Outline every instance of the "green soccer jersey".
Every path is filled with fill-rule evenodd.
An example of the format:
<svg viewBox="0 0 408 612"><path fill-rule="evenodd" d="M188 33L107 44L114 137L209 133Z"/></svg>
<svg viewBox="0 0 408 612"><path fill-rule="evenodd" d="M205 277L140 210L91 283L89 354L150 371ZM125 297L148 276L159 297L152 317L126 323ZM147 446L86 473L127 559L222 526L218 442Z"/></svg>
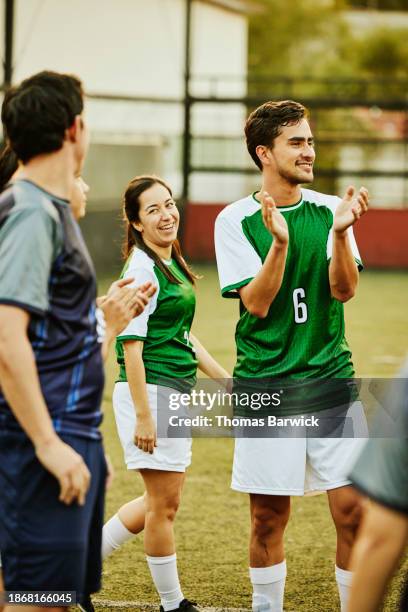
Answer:
<svg viewBox="0 0 408 612"><path fill-rule="evenodd" d="M148 281L152 282L158 289L142 314L133 319L117 338L116 345L117 360L120 367L118 382L127 382L124 358L123 342L127 340L144 340L143 359L148 383L170 386L183 391L195 384L197 365L197 361L194 349L190 341L189 336L195 310L195 293L192 285L174 260L165 262L181 284L171 283L149 256L142 250L134 248L127 261L121 276L123 278L135 278L133 285L138 286Z"/></svg>
<svg viewBox="0 0 408 612"><path fill-rule="evenodd" d="M328 268L332 247L332 227L335 208L341 200L337 197L325 195L302 188L302 198L297 204L278 208L287 221L289 232L289 244L283 282L264 320L251 315L240 300L240 316L236 329L237 360L234 372L235 378L288 377L298 378L309 377L352 377L354 373L350 350L345 339L343 305L331 296L328 273ZM234 203L224 209L217 218L215 230L215 242L218 270L223 297L239 297L237 289L247 284L259 271L271 246L273 238L262 222L260 202L252 195ZM349 234L352 251L360 267L361 261L351 228Z"/></svg>

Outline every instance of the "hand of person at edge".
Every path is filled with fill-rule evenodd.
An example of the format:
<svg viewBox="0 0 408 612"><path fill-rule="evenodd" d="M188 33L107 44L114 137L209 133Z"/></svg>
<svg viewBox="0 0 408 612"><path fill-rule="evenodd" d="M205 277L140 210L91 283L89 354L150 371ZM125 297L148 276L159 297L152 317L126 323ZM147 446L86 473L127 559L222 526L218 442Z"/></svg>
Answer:
<svg viewBox="0 0 408 612"><path fill-rule="evenodd" d="M51 473L58 480L60 487L60 491L59 500L64 504L69 505L76 501L82 506L85 502L86 495L90 485L91 475L89 470L80 454L76 452L73 448L64 442L56 435L48 441L37 445L35 449L36 455L38 459L45 469Z"/></svg>
<svg viewBox="0 0 408 612"><path fill-rule="evenodd" d="M122 330L128 325L133 318L141 314L156 291L156 287L151 282L147 282L138 287L131 287L127 286L135 279L130 278L116 281L110 286L107 295L97 298L97 306L103 310L106 326L113 330L114 335L119 335Z"/></svg>

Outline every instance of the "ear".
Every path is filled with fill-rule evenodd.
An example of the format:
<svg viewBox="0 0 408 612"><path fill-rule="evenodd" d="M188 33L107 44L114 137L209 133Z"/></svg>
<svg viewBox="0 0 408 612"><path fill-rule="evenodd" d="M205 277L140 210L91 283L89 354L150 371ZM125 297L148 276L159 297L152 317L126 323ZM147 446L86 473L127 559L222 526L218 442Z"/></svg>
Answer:
<svg viewBox="0 0 408 612"><path fill-rule="evenodd" d="M75 143L78 139L79 134L80 134L84 127L82 118L80 115L76 115L72 124L66 131L66 137L69 142L71 142Z"/></svg>
<svg viewBox="0 0 408 612"><path fill-rule="evenodd" d="M258 145L255 151L257 155L263 166L267 166L270 165L270 161L269 154L270 153L269 148L263 145Z"/></svg>
<svg viewBox="0 0 408 612"><path fill-rule="evenodd" d="M143 231L143 225L139 222L132 222L131 224L138 232L142 233Z"/></svg>

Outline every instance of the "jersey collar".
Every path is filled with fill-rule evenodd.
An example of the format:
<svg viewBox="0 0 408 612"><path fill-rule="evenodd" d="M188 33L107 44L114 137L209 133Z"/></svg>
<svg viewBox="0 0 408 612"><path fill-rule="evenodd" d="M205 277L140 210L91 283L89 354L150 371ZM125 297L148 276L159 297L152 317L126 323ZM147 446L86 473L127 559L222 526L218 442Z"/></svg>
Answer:
<svg viewBox="0 0 408 612"><path fill-rule="evenodd" d="M290 211L294 210L298 208L302 205L304 200L303 196L303 192L302 191L302 196L298 202L292 205L283 207L279 206L277 207L280 212L285 211ZM256 203L260 205L261 204L259 200L257 198L255 194L259 192L258 191L254 191L252 195L253 201L254 199Z"/></svg>

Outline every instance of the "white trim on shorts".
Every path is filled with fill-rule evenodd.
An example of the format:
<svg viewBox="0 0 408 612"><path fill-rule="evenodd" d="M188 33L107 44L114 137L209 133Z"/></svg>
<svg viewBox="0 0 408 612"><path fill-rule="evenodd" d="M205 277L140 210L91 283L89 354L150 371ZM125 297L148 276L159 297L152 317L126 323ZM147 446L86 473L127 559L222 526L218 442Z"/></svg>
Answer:
<svg viewBox="0 0 408 612"><path fill-rule="evenodd" d="M136 423L136 414L128 382L116 382L113 393L113 405L117 429L124 453L124 459L128 470L153 469L167 471L184 472L191 463L191 451L192 441L191 437L177 438L157 437L157 446L152 454L143 451L134 444L134 434ZM157 409L161 402L166 402L166 397L175 391L167 387L163 387L147 383L147 389L149 404L157 427Z"/></svg>
<svg viewBox="0 0 408 612"><path fill-rule="evenodd" d="M347 416L352 419L356 438L315 438L311 437L275 438L236 438L233 465L231 489L241 492L269 495L299 496L330 490L352 484L348 476L356 456L366 442L368 431L363 407L360 401L356 401L348 409Z"/></svg>

